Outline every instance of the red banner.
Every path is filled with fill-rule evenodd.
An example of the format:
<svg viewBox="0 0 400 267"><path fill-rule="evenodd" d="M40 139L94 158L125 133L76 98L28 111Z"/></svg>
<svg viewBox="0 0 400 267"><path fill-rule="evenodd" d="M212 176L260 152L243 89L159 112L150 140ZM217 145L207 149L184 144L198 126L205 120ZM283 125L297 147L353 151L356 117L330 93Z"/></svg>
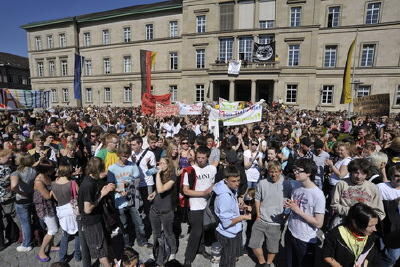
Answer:
<svg viewBox="0 0 400 267"><path fill-rule="evenodd" d="M170 103L170 98L171 94L157 95L153 95L150 93L144 93L142 99L142 113L146 115L154 114L156 109L156 102L158 102L165 105L169 105Z"/></svg>
<svg viewBox="0 0 400 267"><path fill-rule="evenodd" d="M158 102L156 102L155 116L158 117L162 118L165 117L174 116L178 115L179 111L179 109L177 105L173 104L165 105Z"/></svg>

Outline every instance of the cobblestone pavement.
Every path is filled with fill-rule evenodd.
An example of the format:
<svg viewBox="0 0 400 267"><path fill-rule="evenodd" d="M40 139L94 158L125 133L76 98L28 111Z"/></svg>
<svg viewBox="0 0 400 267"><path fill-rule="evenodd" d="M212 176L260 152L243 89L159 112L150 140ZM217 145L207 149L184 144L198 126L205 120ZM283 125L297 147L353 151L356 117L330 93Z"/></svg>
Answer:
<svg viewBox="0 0 400 267"><path fill-rule="evenodd" d="M50 253L51 261L47 263L40 263L35 257L39 249L40 248L36 247L31 251L26 253L24 252L17 252L16 250L17 244L15 243L8 247L4 250L0 252L0 267L6 267L10 266L14 267L25 267L46 266L50 266L52 262L56 262L58 259L58 253ZM187 234L185 237L180 239L179 249L176 258L179 262L183 263L184 259L184 255L185 249L187 245ZM251 267L255 266L255 262L251 258L246 255L240 257L238 262L237 267ZM206 267L211 266L210 260L205 259L202 255L198 255L192 265L194 267ZM152 253L151 249L137 247L136 244L134 247L139 253L141 259L145 260L151 257ZM68 251L71 256L70 266L75 267L81 266L80 263L75 261L72 256L73 250L74 241L72 239L69 243L69 247ZM55 238L56 245L60 238L58 234ZM185 226L184 231L186 232Z"/></svg>

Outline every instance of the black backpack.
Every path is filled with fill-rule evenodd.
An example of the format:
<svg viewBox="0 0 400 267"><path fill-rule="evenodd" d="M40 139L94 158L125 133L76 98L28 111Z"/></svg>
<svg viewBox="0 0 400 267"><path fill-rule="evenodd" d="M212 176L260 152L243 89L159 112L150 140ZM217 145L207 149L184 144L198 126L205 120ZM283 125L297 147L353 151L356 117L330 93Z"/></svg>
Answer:
<svg viewBox="0 0 400 267"><path fill-rule="evenodd" d="M153 251L154 258L156 262L157 265L164 265L168 260L171 254L171 248L165 235L164 232L161 232L161 235L157 240L156 244L154 244Z"/></svg>
<svg viewBox="0 0 400 267"><path fill-rule="evenodd" d="M204 230L213 229L218 225L219 221L219 219L215 212L214 207L215 200L216 196L215 192L212 192L211 195L207 201L207 205L204 211L203 220L203 224Z"/></svg>

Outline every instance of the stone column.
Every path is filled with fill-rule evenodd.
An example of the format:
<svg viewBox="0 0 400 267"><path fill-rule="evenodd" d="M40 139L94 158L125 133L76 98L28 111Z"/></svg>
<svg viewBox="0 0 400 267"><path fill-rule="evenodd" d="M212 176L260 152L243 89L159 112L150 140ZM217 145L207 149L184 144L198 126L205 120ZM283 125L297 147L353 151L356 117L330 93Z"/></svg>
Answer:
<svg viewBox="0 0 400 267"><path fill-rule="evenodd" d="M208 101L213 101L214 99L214 86L213 81L210 81L209 88L209 92L208 92L209 94Z"/></svg>
<svg viewBox="0 0 400 267"><path fill-rule="evenodd" d="M284 96L285 98L286 93L285 92L283 96L281 95L278 96L277 94L278 90L277 89L278 83L278 79L274 79L276 80L273 80L273 85L272 92L273 96L272 101L278 101L280 97L281 99L282 97L282 101L285 102ZM283 91L286 92L286 90Z"/></svg>
<svg viewBox="0 0 400 267"><path fill-rule="evenodd" d="M230 84L229 85L229 101L232 101L230 102L234 101L235 95L235 81L233 80L229 80Z"/></svg>
<svg viewBox="0 0 400 267"><path fill-rule="evenodd" d="M256 102L256 80L251 80L251 102L254 103Z"/></svg>

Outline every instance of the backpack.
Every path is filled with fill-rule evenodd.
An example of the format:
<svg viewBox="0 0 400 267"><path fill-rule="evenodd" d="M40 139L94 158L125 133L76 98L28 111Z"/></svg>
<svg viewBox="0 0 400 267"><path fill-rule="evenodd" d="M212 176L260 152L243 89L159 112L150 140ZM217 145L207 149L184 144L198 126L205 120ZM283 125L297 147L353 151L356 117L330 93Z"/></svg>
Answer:
<svg viewBox="0 0 400 267"><path fill-rule="evenodd" d="M215 192L212 192L211 195L207 201L207 205L204 211L203 220L203 226L205 230L211 229L215 229L219 222L219 219L215 212L214 207L216 196Z"/></svg>
<svg viewBox="0 0 400 267"><path fill-rule="evenodd" d="M171 248L165 235L164 232L161 232L161 234L159 238L158 237L155 245L154 243L153 251L153 255L157 265L163 265L168 261L171 254Z"/></svg>

